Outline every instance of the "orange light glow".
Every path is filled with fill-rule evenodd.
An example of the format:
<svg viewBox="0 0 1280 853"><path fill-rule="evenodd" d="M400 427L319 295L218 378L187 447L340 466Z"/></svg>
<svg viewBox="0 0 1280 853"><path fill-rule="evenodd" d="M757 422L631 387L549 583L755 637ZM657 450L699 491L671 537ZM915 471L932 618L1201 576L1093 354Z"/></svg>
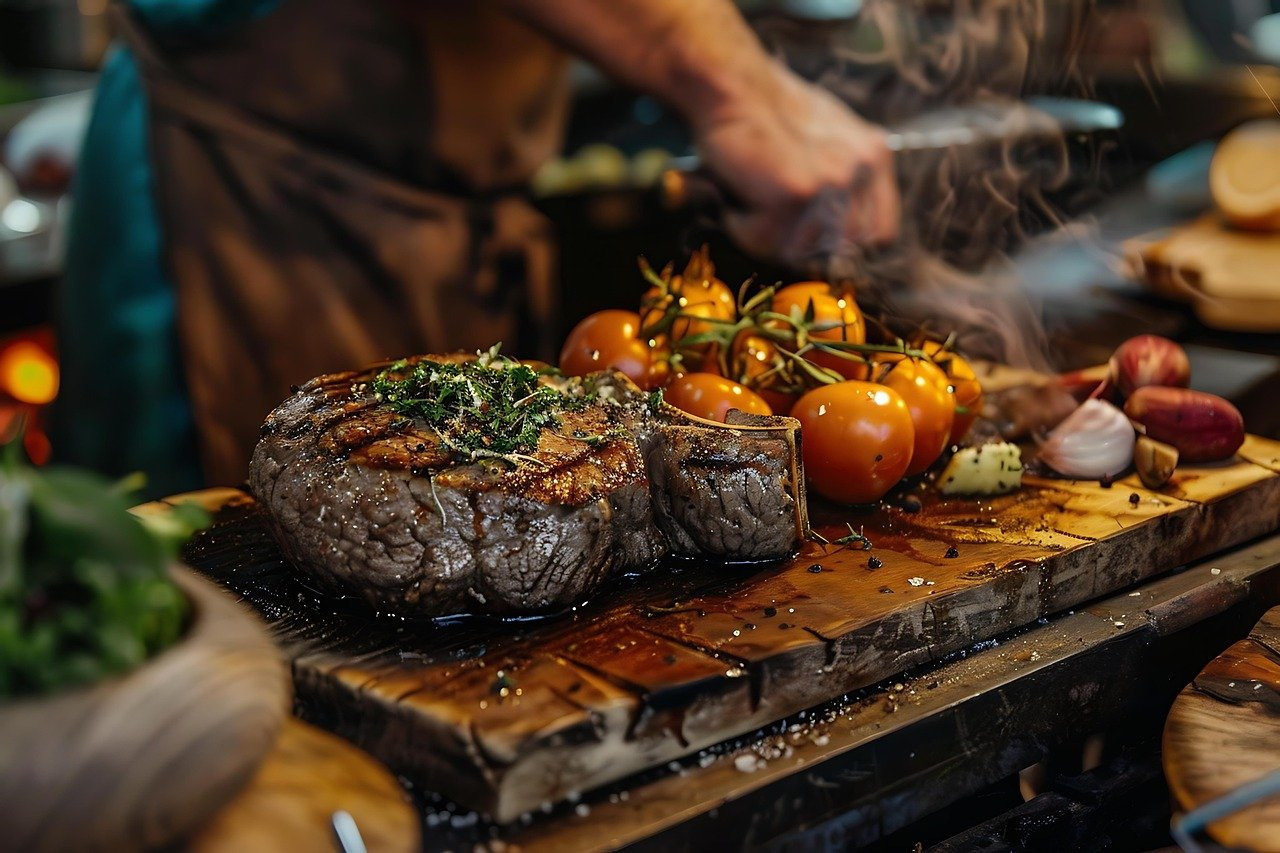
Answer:
<svg viewBox="0 0 1280 853"><path fill-rule="evenodd" d="M56 397L59 381L58 366L53 357L43 348L28 340L15 342L0 352L0 389L20 402L36 405L49 404Z"/></svg>
<svg viewBox="0 0 1280 853"><path fill-rule="evenodd" d="M29 458L34 465L41 466L48 464L52 449L50 440L44 433L29 428L24 436L24 448Z"/></svg>

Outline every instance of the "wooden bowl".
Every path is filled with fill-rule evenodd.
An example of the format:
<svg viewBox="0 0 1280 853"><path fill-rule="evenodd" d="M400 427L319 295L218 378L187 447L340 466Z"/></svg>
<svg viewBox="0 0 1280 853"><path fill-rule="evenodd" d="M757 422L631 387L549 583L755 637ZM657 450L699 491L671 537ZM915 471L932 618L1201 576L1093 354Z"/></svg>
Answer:
<svg viewBox="0 0 1280 853"><path fill-rule="evenodd" d="M182 640L135 670L94 685L0 706L0 846L17 850L150 850L187 836L220 809L249 780L275 741L291 703L288 672L259 619L210 582L179 566L170 573L191 603L190 627Z"/></svg>

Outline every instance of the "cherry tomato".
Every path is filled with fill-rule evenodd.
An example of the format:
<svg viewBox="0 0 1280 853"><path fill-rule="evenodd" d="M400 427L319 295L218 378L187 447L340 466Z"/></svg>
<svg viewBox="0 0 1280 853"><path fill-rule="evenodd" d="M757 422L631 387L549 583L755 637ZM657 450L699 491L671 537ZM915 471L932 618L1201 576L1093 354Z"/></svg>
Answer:
<svg viewBox="0 0 1280 853"><path fill-rule="evenodd" d="M688 364L693 368L697 369L691 372L700 372L713 374L721 376L728 376L724 367L721 363L721 348L719 344L713 343L707 346L705 350L700 352L686 351Z"/></svg>
<svg viewBox="0 0 1280 853"><path fill-rule="evenodd" d="M670 338L677 343L685 337L714 330L717 326L716 321L732 321L736 313L736 301L732 292L724 283L716 279L699 282L685 282L680 276L671 279L669 292L664 295L656 286L648 289L642 299L642 320L644 328L651 328L662 319L674 300L677 304L681 314L690 316L676 318L669 329ZM693 348L700 350L705 349L706 344Z"/></svg>
<svg viewBox="0 0 1280 853"><path fill-rule="evenodd" d="M775 313L790 316L794 307L802 314L807 313L809 304L813 304L814 326L829 326L811 333L811 338L821 341L841 341L858 344L865 343L866 336L865 321L852 295L834 293L828 284L821 282L804 282L783 287L774 294L770 309ZM827 352L816 352L806 357L813 363L833 371L849 379L864 379L868 370L863 362Z"/></svg>
<svg viewBox="0 0 1280 853"><path fill-rule="evenodd" d="M737 306L734 292L722 281L717 278L712 278L695 282L686 278L681 280L680 287L680 293L690 304L704 302L708 302L715 305L718 314L727 318L731 318L735 315Z"/></svg>
<svg viewBox="0 0 1280 853"><path fill-rule="evenodd" d="M929 354L948 377L950 388L954 397L956 409L953 426L948 440L948 444L954 444L965 437L982 408L982 389L974 371L965 359L953 352L943 349L942 344L928 340L920 349Z"/></svg>
<svg viewBox="0 0 1280 853"><path fill-rule="evenodd" d="M950 439L956 413L955 397L950 390L948 376L936 365L919 357L898 360L879 381L884 385L898 392L906 402L912 420L915 437L911 462L906 471L907 476L922 473L938 458Z"/></svg>
<svg viewBox="0 0 1280 853"><path fill-rule="evenodd" d="M663 386L672 379L671 347L669 342L665 336L660 335L648 341L651 353L651 363L644 383L637 383L645 390L652 390Z"/></svg>
<svg viewBox="0 0 1280 853"><path fill-rule="evenodd" d="M730 361L732 372L737 380L755 388L762 375L774 375L783 360L775 344L761 335L742 332L737 335L732 343ZM770 376L765 376L763 381L767 384Z"/></svg>
<svg viewBox="0 0 1280 853"><path fill-rule="evenodd" d="M790 415L795 404L799 400L800 394L768 388L760 388L755 391L766 403L775 415Z"/></svg>
<svg viewBox="0 0 1280 853"><path fill-rule="evenodd" d="M883 497L902 477L910 464L915 440L911 415L905 400L893 389L864 381L846 381L816 388L799 399L791 414L801 422L803 454L806 474L815 491L832 500L844 503L868 503Z"/></svg>
<svg viewBox="0 0 1280 853"><path fill-rule="evenodd" d="M775 414L785 414L790 411L799 395L787 392L773 387L777 377L776 369L782 364L782 358L775 344L763 336L745 330L734 339L731 349L730 365L733 378L755 391L769 406Z"/></svg>
<svg viewBox="0 0 1280 853"><path fill-rule="evenodd" d="M772 411L768 405L759 395L740 384L720 376L708 373L689 373L671 382L664 390L664 400L685 412L698 417L723 422L729 409L735 409L754 414L771 415Z"/></svg>
<svg viewBox="0 0 1280 853"><path fill-rule="evenodd" d="M639 316L634 312L610 309L591 314L576 325L566 339L560 355L560 369L573 377L608 368L616 368L645 390L651 390L659 378L654 371L654 351L647 341L637 338L640 328Z"/></svg>

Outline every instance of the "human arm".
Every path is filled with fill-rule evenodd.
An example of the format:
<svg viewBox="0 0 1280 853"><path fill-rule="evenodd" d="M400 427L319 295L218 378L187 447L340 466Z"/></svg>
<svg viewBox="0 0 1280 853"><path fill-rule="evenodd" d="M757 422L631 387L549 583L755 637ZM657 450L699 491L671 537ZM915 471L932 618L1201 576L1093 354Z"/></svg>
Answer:
<svg viewBox="0 0 1280 853"><path fill-rule="evenodd" d="M739 243L753 251L797 264L838 251L846 242L877 243L893 239L899 226L899 205L891 158L882 133L856 115L829 93L805 82L767 54L730 0L610 0L496 0L507 12L579 54L628 85L651 94L673 107L690 123L704 162L742 204L726 215L726 225Z"/></svg>

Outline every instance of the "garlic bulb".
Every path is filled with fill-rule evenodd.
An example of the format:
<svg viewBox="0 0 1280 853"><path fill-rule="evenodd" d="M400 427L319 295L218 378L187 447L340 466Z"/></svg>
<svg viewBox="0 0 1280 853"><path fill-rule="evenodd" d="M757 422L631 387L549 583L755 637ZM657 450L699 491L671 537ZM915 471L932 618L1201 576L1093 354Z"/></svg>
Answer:
<svg viewBox="0 0 1280 853"><path fill-rule="evenodd" d="M1086 479L1094 479L1118 475L1132 464L1135 441L1135 432L1128 418L1116 407L1102 400L1092 399L1086 401L1051 432L1041 447L1040 459L1056 472L1065 476Z"/></svg>

